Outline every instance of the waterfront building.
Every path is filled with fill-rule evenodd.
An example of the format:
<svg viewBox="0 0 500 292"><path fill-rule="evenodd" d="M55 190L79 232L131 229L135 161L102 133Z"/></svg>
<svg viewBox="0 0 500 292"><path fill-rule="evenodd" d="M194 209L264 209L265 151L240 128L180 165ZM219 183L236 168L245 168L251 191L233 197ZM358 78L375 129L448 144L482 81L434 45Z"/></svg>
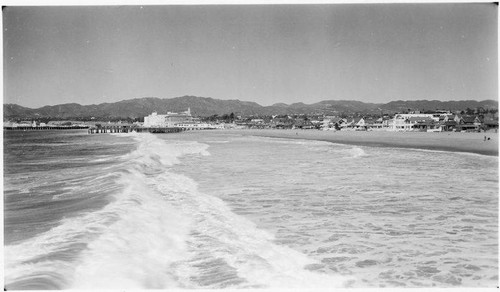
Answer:
<svg viewBox="0 0 500 292"><path fill-rule="evenodd" d="M371 129L376 130L387 130L388 126L388 119L383 118L385 117L381 117L377 119L374 119L371 125Z"/></svg>
<svg viewBox="0 0 500 292"><path fill-rule="evenodd" d="M437 121L434 119L426 117L421 117L419 118L415 117L409 119L410 123L410 124L414 125L412 127L414 131L418 131L437 132L441 132L442 130L442 124Z"/></svg>
<svg viewBox="0 0 500 292"><path fill-rule="evenodd" d="M496 133L497 129L498 131L499 125L498 118L496 118L493 116L485 116L483 120L483 125L485 130L487 130L494 129Z"/></svg>
<svg viewBox="0 0 500 292"><path fill-rule="evenodd" d="M265 122L264 119L257 118L255 119L251 119L251 122L257 124L263 124Z"/></svg>
<svg viewBox="0 0 500 292"><path fill-rule="evenodd" d="M31 121L22 121L19 123L15 123L15 121L12 125L13 127L36 127L36 123L35 122L35 126L33 126L33 122Z"/></svg>
<svg viewBox="0 0 500 292"><path fill-rule="evenodd" d="M361 117L362 118L355 118L353 121L353 125L356 131L357 130L365 130L367 129L367 125L365 121L365 118Z"/></svg>
<svg viewBox="0 0 500 292"><path fill-rule="evenodd" d="M171 112L167 112L167 114L162 114L160 115L155 112L148 116L144 117L144 127L173 127L177 124L184 123L188 123L193 121L193 116L192 118L191 114L189 107L188 110L184 112L178 113Z"/></svg>
<svg viewBox="0 0 500 292"><path fill-rule="evenodd" d="M457 130L460 131L477 131L481 128L482 123L478 117L476 116L466 115L460 116L462 115L456 115L454 120L457 124Z"/></svg>
<svg viewBox="0 0 500 292"><path fill-rule="evenodd" d="M432 114L410 113L412 114L396 114L393 119L391 130L394 131L412 131L415 124L421 122L426 122L431 120L438 122L440 117L436 117Z"/></svg>
<svg viewBox="0 0 500 292"><path fill-rule="evenodd" d="M347 120L339 117L329 116L328 116L323 119L322 126L321 126L323 130L339 130L343 127L344 127L347 122Z"/></svg>
<svg viewBox="0 0 500 292"><path fill-rule="evenodd" d="M452 119L448 119L448 120L441 122L441 127L442 131L451 131L456 130L457 126L457 123Z"/></svg>
<svg viewBox="0 0 500 292"><path fill-rule="evenodd" d="M332 122L332 120L334 117L325 116L323 119L322 124L321 126L322 130L329 130L333 128L334 129Z"/></svg>

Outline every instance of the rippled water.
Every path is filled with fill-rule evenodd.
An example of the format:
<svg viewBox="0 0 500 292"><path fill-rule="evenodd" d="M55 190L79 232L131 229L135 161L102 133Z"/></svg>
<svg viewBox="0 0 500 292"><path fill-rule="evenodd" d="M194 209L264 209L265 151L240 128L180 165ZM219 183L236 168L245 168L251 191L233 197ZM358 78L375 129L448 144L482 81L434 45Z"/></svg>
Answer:
<svg viewBox="0 0 500 292"><path fill-rule="evenodd" d="M4 133L5 269L6 288L11 289L122 288L172 288L373 287L455 287L497 287L498 280L498 158L471 154L340 145L324 142L248 137L216 131L162 135L139 134L87 135L81 132L27 133Z"/></svg>
<svg viewBox="0 0 500 292"><path fill-rule="evenodd" d="M357 147L321 142L232 136L223 144L210 138L200 140L210 145L210 157L199 158L179 166L186 175L194 176L200 185L200 189L227 202L237 214L250 218L262 229L271 230L277 244L289 246L320 262L305 268L319 272L349 275L357 279L350 285L355 287L378 286L394 287L401 286L415 287L430 286L475 286L496 287L498 280L498 177L497 158L479 155L391 148Z"/></svg>

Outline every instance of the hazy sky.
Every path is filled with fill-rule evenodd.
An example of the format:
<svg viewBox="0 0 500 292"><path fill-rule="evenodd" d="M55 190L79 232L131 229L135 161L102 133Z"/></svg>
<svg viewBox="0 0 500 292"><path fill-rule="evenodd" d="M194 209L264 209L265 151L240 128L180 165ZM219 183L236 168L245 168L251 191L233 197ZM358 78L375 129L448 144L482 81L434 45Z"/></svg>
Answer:
<svg viewBox="0 0 500 292"><path fill-rule="evenodd" d="M362 4L282 5L134 6L78 7L8 7L3 10L4 52L4 103L14 103L30 107L76 102L84 105L150 96L165 98L192 95L224 99L237 99L256 102L263 105L298 102L311 103L328 99L347 99L368 102L385 102L401 99L476 100L497 99L498 88L497 31L497 6L493 4Z"/></svg>

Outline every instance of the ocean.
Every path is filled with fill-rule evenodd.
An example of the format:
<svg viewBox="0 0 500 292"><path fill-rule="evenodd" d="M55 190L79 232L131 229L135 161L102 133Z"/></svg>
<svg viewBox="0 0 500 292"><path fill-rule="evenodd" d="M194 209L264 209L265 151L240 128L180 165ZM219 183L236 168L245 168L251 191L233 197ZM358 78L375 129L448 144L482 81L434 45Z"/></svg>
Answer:
<svg viewBox="0 0 500 292"><path fill-rule="evenodd" d="M317 141L256 137L221 131L206 131L165 134L134 133L89 135L84 131L4 131L4 228L5 286L7 290L45 289L288 288L379 287L498 287L498 157L464 153L383 147L353 146Z"/></svg>

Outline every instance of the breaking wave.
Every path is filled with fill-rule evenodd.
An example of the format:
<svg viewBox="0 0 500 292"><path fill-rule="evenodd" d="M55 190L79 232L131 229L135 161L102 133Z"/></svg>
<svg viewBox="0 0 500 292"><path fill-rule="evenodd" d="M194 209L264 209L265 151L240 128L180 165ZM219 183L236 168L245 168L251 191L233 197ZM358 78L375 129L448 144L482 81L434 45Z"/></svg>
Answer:
<svg viewBox="0 0 500 292"><path fill-rule="evenodd" d="M7 287L14 289L78 289L101 288L123 289L202 288L275 288L324 287L343 286L347 278L317 273L304 269L308 265L315 264L313 260L295 250L273 243L274 237L269 233L259 229L249 220L232 212L222 200L199 192L195 179L172 172L171 166L181 163L183 155L209 155L208 145L196 142L166 141L151 134L122 134L131 137L137 142L137 150L117 158L115 165L95 175L113 179L119 190L106 195L109 202L100 209L64 219L55 227L23 242L5 247L5 276ZM98 178L93 183L100 183Z"/></svg>

